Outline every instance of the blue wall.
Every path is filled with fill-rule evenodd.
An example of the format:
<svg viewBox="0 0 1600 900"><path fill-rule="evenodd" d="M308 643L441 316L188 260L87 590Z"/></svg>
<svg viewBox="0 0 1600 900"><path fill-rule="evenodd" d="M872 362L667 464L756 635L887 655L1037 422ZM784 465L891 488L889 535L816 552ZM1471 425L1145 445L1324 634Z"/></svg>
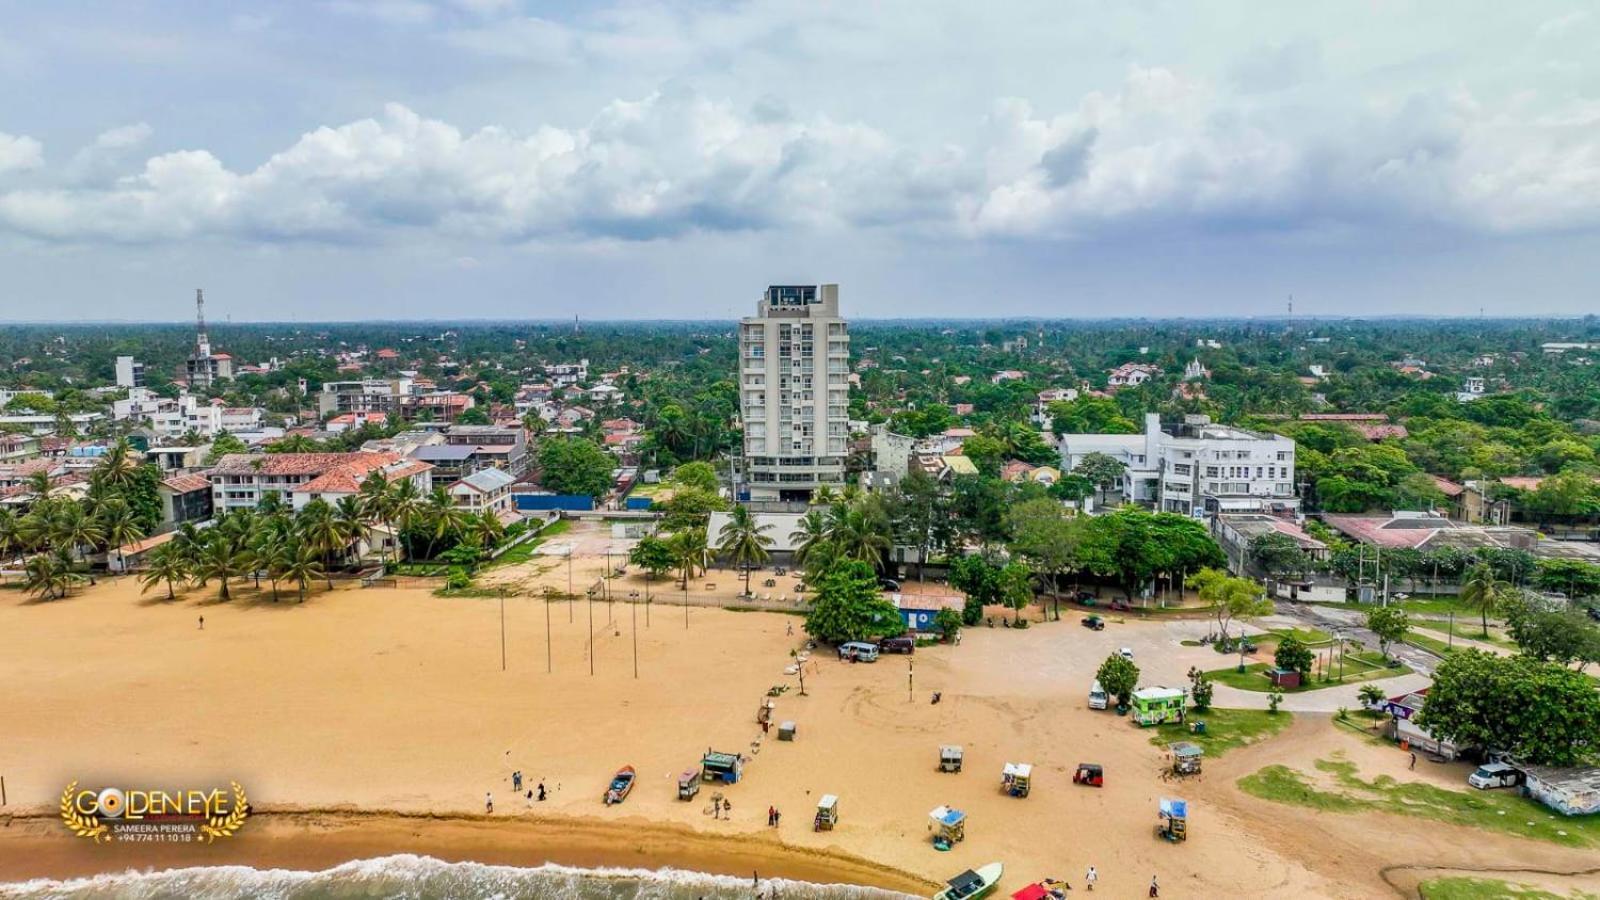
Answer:
<svg viewBox="0 0 1600 900"><path fill-rule="evenodd" d="M625 509L630 510L647 510L651 507L653 502L650 497L639 496L641 497L628 497L625 502Z"/></svg>
<svg viewBox="0 0 1600 900"><path fill-rule="evenodd" d="M588 495L522 494L513 494L516 508L520 511L541 511L556 510L589 511L594 509L594 498Z"/></svg>

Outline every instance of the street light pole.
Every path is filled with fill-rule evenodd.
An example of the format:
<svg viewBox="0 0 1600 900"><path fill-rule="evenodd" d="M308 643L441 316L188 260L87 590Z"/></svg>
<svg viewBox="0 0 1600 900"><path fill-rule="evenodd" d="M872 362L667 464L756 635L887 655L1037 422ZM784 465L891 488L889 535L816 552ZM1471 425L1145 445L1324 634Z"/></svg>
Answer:
<svg viewBox="0 0 1600 900"><path fill-rule="evenodd" d="M575 599L573 588L572 561L572 547L569 543L566 549L566 556L568 572L568 588L567 595L569 603L569 623L573 622L574 611L573 610L573 603Z"/></svg>
<svg viewBox="0 0 1600 900"><path fill-rule="evenodd" d="M550 598L546 596L545 601L546 621L547 643L547 673L553 672L552 646L550 612Z"/></svg>
<svg viewBox="0 0 1600 900"><path fill-rule="evenodd" d="M630 604L632 609L632 633L634 678L638 679L638 656L637 633L637 610L638 604L635 602Z"/></svg>
<svg viewBox="0 0 1600 900"><path fill-rule="evenodd" d="M591 589L588 593L588 600L587 604L589 621L588 626L588 638L589 648L588 652L590 673L592 677L594 673L593 610L592 606L593 598Z"/></svg>
<svg viewBox="0 0 1600 900"><path fill-rule="evenodd" d="M506 670L506 643L505 620L505 590L502 586L499 590L501 651L502 661L502 671Z"/></svg>

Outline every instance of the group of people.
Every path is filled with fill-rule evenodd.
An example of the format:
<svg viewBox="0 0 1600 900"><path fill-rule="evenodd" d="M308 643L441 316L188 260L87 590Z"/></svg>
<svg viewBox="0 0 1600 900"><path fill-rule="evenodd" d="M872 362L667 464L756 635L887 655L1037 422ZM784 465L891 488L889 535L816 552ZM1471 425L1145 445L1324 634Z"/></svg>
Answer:
<svg viewBox="0 0 1600 900"><path fill-rule="evenodd" d="M545 784L540 780L535 788L526 789L525 796L526 800L530 806L535 802L544 802L547 798L547 792ZM522 771L518 770L512 773L512 786L514 795L524 793L524 777ZM492 792L486 792L485 799L485 813L493 814L494 809Z"/></svg>
<svg viewBox="0 0 1600 900"><path fill-rule="evenodd" d="M769 827L777 827L781 819L781 813L773 806L769 805L767 823Z"/></svg>
<svg viewBox="0 0 1600 900"><path fill-rule="evenodd" d="M1052 878L1045 881L1049 893L1056 900L1063 900L1066 891L1072 891L1070 883ZM1092 865L1087 868L1084 879L1088 891L1093 891L1098 881L1098 873L1096 867ZM1152 898L1159 898L1159 885L1157 876L1153 875L1148 890L1148 896Z"/></svg>

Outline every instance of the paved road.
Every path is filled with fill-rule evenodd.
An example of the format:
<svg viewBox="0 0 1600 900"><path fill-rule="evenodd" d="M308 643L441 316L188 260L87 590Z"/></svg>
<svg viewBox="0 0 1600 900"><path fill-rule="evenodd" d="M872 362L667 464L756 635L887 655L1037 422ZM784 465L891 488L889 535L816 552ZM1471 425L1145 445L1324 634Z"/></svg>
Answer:
<svg viewBox="0 0 1600 900"><path fill-rule="evenodd" d="M1374 650L1379 646L1378 637L1364 626L1364 611L1279 600L1276 604L1278 616L1309 627L1313 627L1360 641ZM1392 654L1423 675L1430 675L1442 658L1427 650L1408 644L1397 644L1389 647Z"/></svg>

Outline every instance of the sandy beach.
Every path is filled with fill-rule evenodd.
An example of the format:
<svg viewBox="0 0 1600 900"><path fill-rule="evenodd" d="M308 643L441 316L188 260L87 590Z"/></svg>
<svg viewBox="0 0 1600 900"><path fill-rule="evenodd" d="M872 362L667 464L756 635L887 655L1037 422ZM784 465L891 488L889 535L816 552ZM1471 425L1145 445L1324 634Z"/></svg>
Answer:
<svg viewBox="0 0 1600 900"><path fill-rule="evenodd" d="M696 607L635 605L506 597L503 671L500 599L439 598L424 590L350 587L274 603L264 590L219 604L215 590L192 590L173 602L118 579L48 604L0 591L6 696L0 762L9 802L0 813L0 869L7 879L225 862L316 868L348 859L402 852L512 864L643 865L857 883L922 894L959 869L1003 859L1008 890L1049 874L1079 882L1091 863L1109 896L1141 896L1154 874L1170 896L1375 896L1398 892L1382 873L1395 866L1483 867L1499 864L1569 873L1592 865L1593 854L1440 825L1326 814L1254 800L1232 786L1237 777L1274 762L1308 762L1338 743L1368 772L1458 780L1459 767L1407 774L1403 756L1365 743L1317 716L1301 716L1286 734L1209 763L1204 778L1175 787L1160 780L1164 752L1125 719L1084 707L1085 669L1120 644L1136 645L1150 672L1181 672L1206 649L1177 647L1173 622L1119 623L1100 634L1076 627L1075 617L1025 630L971 628L960 644L854 666L820 653L805 666L805 697L785 668L804 639L797 616ZM203 848L101 847L68 835L54 818L60 791L71 781L241 782L261 816L233 839ZM733 805L731 820L711 818L709 784L692 803L676 799L676 780L708 747L750 755L743 782L721 789ZM1157 798L1178 792L1192 800L1191 841L1177 846L1153 838ZM942 802L969 812L968 839L946 854L930 847L927 812ZM794 743L763 737L754 714L770 687L783 686L774 718L799 724ZM1034 795L1018 800L1000 793L999 770L1008 760L1035 764ZM624 805L605 807L600 799L612 771L633 764L640 782ZM812 832L811 815L822 793L839 795L842 823L834 832ZM1097 791L1070 783L1078 761L1105 763L1108 785ZM957 776L936 771L939 744L965 744L967 768ZM512 794L513 770L550 790L543 805ZM765 826L769 804L783 813L780 828ZM495 813L483 816L484 792L494 794Z"/></svg>

